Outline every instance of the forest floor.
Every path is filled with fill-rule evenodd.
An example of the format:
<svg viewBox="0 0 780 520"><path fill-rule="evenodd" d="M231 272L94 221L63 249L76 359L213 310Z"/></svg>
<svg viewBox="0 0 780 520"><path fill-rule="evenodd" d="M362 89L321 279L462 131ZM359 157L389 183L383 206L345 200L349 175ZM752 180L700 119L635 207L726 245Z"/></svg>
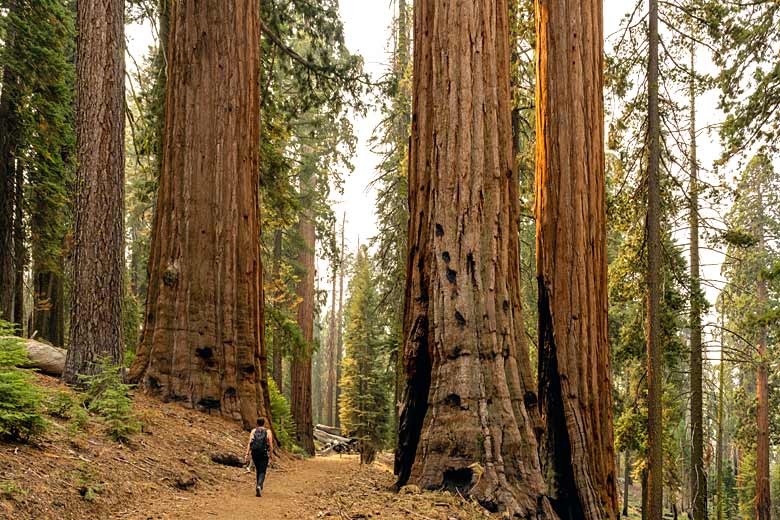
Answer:
<svg viewBox="0 0 780 520"><path fill-rule="evenodd" d="M33 444L12 444L0 442L0 519L56 519L61 520L102 519L155 520L170 519L314 519L353 520L369 518L386 519L451 520L487 519L492 517L478 505L446 492L421 492L411 487L399 494L388 490L393 481L388 456L367 467L361 467L354 456L334 456L302 460L287 456L278 457L268 475L264 497L254 497L254 474L243 468L225 466L212 461L211 454L243 455L246 433L235 423L176 405L161 403L136 392L133 409L143 424L143 430L127 444L114 443L105 433L105 426L94 418L78 429L65 420L47 416L50 425L45 435ZM55 379L37 375L38 383L51 392L70 391Z"/></svg>

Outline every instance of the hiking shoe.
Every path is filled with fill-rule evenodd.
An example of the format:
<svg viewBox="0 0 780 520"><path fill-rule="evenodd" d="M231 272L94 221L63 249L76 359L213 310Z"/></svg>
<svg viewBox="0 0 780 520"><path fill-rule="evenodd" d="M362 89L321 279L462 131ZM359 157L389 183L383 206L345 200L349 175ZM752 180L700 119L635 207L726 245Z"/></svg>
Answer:
<svg viewBox="0 0 780 520"><path fill-rule="evenodd" d="M262 495L262 490L259 486L257 487L256 488L256 497L261 497Z"/></svg>

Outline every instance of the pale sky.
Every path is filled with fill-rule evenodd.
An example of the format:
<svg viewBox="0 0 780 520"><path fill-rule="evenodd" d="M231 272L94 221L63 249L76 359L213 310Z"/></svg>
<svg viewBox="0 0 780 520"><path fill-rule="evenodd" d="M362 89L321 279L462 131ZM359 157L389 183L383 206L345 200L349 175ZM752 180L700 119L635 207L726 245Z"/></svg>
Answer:
<svg viewBox="0 0 780 520"><path fill-rule="evenodd" d="M368 187L375 174L379 157L370 151L368 143L374 129L381 119L377 110L370 110L365 117L353 117L354 129L358 139L357 154L354 160L355 170L351 175L346 176L343 195L333 194L333 206L340 222L342 212L346 211L346 228L347 248L353 251L358 242L364 243L376 233L376 221L374 213L375 195ZM346 43L351 52L362 55L365 62L365 70L376 80L387 70L389 62L388 41L394 9L394 0L341 0L340 8L345 30ZM147 50L154 42L150 26L127 26L128 51L137 63L141 63ZM635 2L624 0L604 0L604 25L605 35L609 35L618 30L621 19ZM720 154L717 133L701 132L697 141L699 148L699 159L704 171L709 171L715 158ZM710 92L698 98L698 127L717 123L723 116L717 109L717 92ZM719 271L722 257L717 253L702 251L703 278L720 279ZM699 57L699 68L706 70L713 67L703 52ZM707 288L708 299L712 302L717 294L717 289ZM319 288L325 290L329 289L329 283L320 275ZM323 262L319 262L318 271L324 273L328 270ZM133 67L133 59L127 59L128 67Z"/></svg>

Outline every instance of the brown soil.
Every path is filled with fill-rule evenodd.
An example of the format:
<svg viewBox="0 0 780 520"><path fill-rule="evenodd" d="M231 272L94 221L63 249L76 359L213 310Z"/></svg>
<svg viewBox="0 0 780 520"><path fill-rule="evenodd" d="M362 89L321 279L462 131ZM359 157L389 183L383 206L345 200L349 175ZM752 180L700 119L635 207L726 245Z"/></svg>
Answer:
<svg viewBox="0 0 780 520"><path fill-rule="evenodd" d="M84 431L73 433L67 423L51 419L52 425L42 440L35 445L0 443L0 519L133 519L146 520L169 519L305 519L328 518L346 520L368 518L440 520L488 518L487 513L477 505L447 493L420 492L412 487L397 495L388 490L393 481L387 458L369 467L361 467L354 456L316 458L303 461L287 456L277 457L266 481L266 490L262 499L254 496L254 473L213 463L210 458L211 453L242 454L246 435L235 423L170 404L164 404L139 394L135 396L135 408L145 427L127 446L114 442L106 436L101 425L93 420ZM54 379L37 375L42 385L58 390L65 389Z"/></svg>

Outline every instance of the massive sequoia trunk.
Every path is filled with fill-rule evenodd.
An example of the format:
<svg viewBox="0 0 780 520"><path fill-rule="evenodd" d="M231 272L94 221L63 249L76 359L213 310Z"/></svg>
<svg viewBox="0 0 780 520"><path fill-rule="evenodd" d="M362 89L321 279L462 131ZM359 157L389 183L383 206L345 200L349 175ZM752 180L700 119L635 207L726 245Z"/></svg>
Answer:
<svg viewBox="0 0 780 520"><path fill-rule="evenodd" d="M77 83L76 131L77 137L77 180L75 210L75 242L72 267L73 277L69 348L63 378L66 383L79 383L79 374L92 374L98 369L98 361L104 358L121 365L124 351L122 327L123 256L124 149L124 0L82 0L78 2Z"/></svg>
<svg viewBox="0 0 780 520"><path fill-rule="evenodd" d="M522 377L530 375L528 355L521 348L518 240L517 228L516 179L513 167L510 114L508 2L499 0L460 2L453 0L418 0L414 7L414 82L413 120L409 175L410 219L404 325L404 378L396 468L399 486L410 482L425 488L447 488L469 493L488 508L501 509L524 518L556 518L546 498L532 417L527 408L536 406L535 390Z"/></svg>
<svg viewBox="0 0 780 520"><path fill-rule="evenodd" d="M251 427L259 414L267 417L266 400L261 382L263 369L261 286L262 271L259 253L258 183L259 162L259 3L252 0L182 0L171 3L165 124L162 167L149 266L149 287L143 338L130 373L131 380L140 382L146 391L165 400L181 401L187 406L215 412Z"/></svg>
<svg viewBox="0 0 780 520"><path fill-rule="evenodd" d="M596 520L617 518L618 510L612 424L612 409L607 318L607 267L602 78L603 62L602 0L559 2L536 0L537 47L536 132L536 259L539 296L539 398L545 429L543 462L552 492L551 503L560 517Z"/></svg>
<svg viewBox="0 0 780 520"><path fill-rule="evenodd" d="M647 272L646 276L647 292L647 408L648 412L647 491L646 498L643 502L643 513L650 519L661 518L663 513L663 430L662 417L663 381L663 366L662 347L660 334L661 288L660 186L660 123L658 87L659 83L659 73L658 50L659 45L658 24L658 0L649 0L649 47L648 70L648 126L647 135L648 157L647 186Z"/></svg>
<svg viewBox="0 0 780 520"><path fill-rule="evenodd" d="M297 259L304 270L296 289L300 302L297 309L297 322L301 330L305 346L301 349L297 349L293 354L290 365L291 383L291 409L296 428L297 443L310 455L314 455L312 408L312 354L314 307L315 263L314 253L315 247L315 229L312 210L305 208L299 220L299 231L304 242ZM308 189L308 182L301 182L302 189Z"/></svg>
<svg viewBox="0 0 780 520"><path fill-rule="evenodd" d="M691 463L690 486L693 520L704 520L706 516L707 492L706 471L703 452L704 443L703 428L703 387L702 366L703 362L702 337L702 305L703 295L701 291L699 248L699 198L696 134L696 89L694 72L695 54L692 48L691 55L691 74L689 90L690 113L689 154L690 183L689 190L690 256L690 284L691 298L689 319L690 337L691 441Z"/></svg>

